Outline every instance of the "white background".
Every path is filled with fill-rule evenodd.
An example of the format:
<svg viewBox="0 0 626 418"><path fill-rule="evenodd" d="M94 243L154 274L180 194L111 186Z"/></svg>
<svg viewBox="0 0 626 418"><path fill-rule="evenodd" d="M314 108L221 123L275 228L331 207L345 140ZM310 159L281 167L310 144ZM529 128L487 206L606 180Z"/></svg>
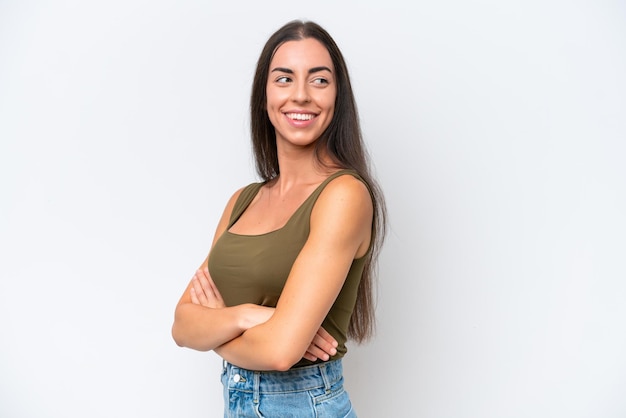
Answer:
<svg viewBox="0 0 626 418"><path fill-rule="evenodd" d="M249 148L247 103L255 62L268 35L291 18L316 20L332 33L347 59L359 105L364 133L389 206L390 232L380 263L378 339L365 346L351 345L345 362L347 385L360 417L481 418L616 418L626 416L626 82L626 5L618 1L495 1L273 2L147 1L32 1L0 0L0 417L37 417L221 417L220 359L214 354L178 348L170 337L174 306L193 271L206 255L219 216L232 191L256 179Z"/></svg>

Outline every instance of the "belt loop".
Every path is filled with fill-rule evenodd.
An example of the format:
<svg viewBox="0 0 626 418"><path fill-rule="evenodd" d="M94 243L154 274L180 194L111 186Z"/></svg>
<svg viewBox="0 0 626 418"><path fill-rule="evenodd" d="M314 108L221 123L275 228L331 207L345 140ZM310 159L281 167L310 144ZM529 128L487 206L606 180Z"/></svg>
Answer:
<svg viewBox="0 0 626 418"><path fill-rule="evenodd" d="M262 374L258 371L255 371L253 377L253 401L254 405L259 403L260 381L260 374Z"/></svg>
<svg viewBox="0 0 626 418"><path fill-rule="evenodd" d="M319 365L320 373L323 380L326 393L330 392L331 385L328 377L326 367L327 369L327 363L323 363Z"/></svg>

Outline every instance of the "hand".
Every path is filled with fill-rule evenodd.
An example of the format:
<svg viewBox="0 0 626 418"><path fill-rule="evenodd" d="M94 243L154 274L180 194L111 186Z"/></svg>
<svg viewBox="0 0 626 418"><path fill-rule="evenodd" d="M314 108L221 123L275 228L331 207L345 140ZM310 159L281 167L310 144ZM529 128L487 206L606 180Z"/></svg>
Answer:
<svg viewBox="0 0 626 418"><path fill-rule="evenodd" d="M210 308L224 308L226 306L220 293L209 274L207 266L197 270L192 279L192 285L190 289L190 294L192 303ZM320 359L325 361L337 353L336 348L338 344L336 340L322 327L320 327L310 344L303 358L313 361ZM256 305L249 305L248 313L246 316L248 323L246 329L269 320L275 309Z"/></svg>
<svg viewBox="0 0 626 418"><path fill-rule="evenodd" d="M205 267L197 270L192 279L190 293L192 303L210 308L226 308L225 303L220 293L209 274L208 269ZM245 330L265 322L273 315L275 308L267 307L248 303L240 305L241 319L240 324Z"/></svg>
<svg viewBox="0 0 626 418"><path fill-rule="evenodd" d="M313 361L320 359L325 361L337 353L336 348L338 344L336 340L322 327L320 327L305 354L303 357L308 360Z"/></svg>
<svg viewBox="0 0 626 418"><path fill-rule="evenodd" d="M211 278L207 267L206 266L197 270L192 279L192 285L190 289L190 294L192 303L210 308L223 308L226 306L219 291Z"/></svg>

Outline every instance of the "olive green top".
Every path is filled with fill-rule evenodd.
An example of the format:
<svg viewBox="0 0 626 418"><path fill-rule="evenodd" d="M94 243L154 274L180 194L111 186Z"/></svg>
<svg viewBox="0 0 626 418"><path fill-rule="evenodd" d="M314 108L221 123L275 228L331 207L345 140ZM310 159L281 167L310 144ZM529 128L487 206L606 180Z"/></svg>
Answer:
<svg viewBox="0 0 626 418"><path fill-rule="evenodd" d="M226 231L219 237L210 253L208 263L210 273L227 306L251 303L271 307L275 307L294 262L308 238L310 229L310 215L317 199L327 184L339 176L349 174L363 181L354 170L342 170L333 174L320 184L292 215L284 226L277 230L258 235L245 235L230 233L230 229L243 213L265 183L253 183L243 189L234 206ZM366 255L353 261L344 284L337 298L323 322L322 326L338 341L337 353L331 360L342 358L347 351L346 345L348 325L355 305L358 287L364 267ZM312 365L310 361L303 359L293 367Z"/></svg>

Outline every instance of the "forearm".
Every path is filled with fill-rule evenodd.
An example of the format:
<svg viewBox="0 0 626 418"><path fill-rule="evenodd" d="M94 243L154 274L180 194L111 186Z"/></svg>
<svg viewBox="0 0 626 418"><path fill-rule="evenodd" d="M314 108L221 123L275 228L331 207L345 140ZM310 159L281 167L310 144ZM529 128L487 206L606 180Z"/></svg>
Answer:
<svg viewBox="0 0 626 418"><path fill-rule="evenodd" d="M191 303L183 303L177 307L172 331L172 335L176 343L180 346L202 351L209 351L237 337L246 329L244 312L246 307L242 305L223 308L209 308Z"/></svg>
<svg viewBox="0 0 626 418"><path fill-rule="evenodd" d="M214 349L214 351L227 361L238 366L252 370L287 370L303 358L309 343L300 344L297 338L287 338L276 329L266 323L249 329L233 339Z"/></svg>

